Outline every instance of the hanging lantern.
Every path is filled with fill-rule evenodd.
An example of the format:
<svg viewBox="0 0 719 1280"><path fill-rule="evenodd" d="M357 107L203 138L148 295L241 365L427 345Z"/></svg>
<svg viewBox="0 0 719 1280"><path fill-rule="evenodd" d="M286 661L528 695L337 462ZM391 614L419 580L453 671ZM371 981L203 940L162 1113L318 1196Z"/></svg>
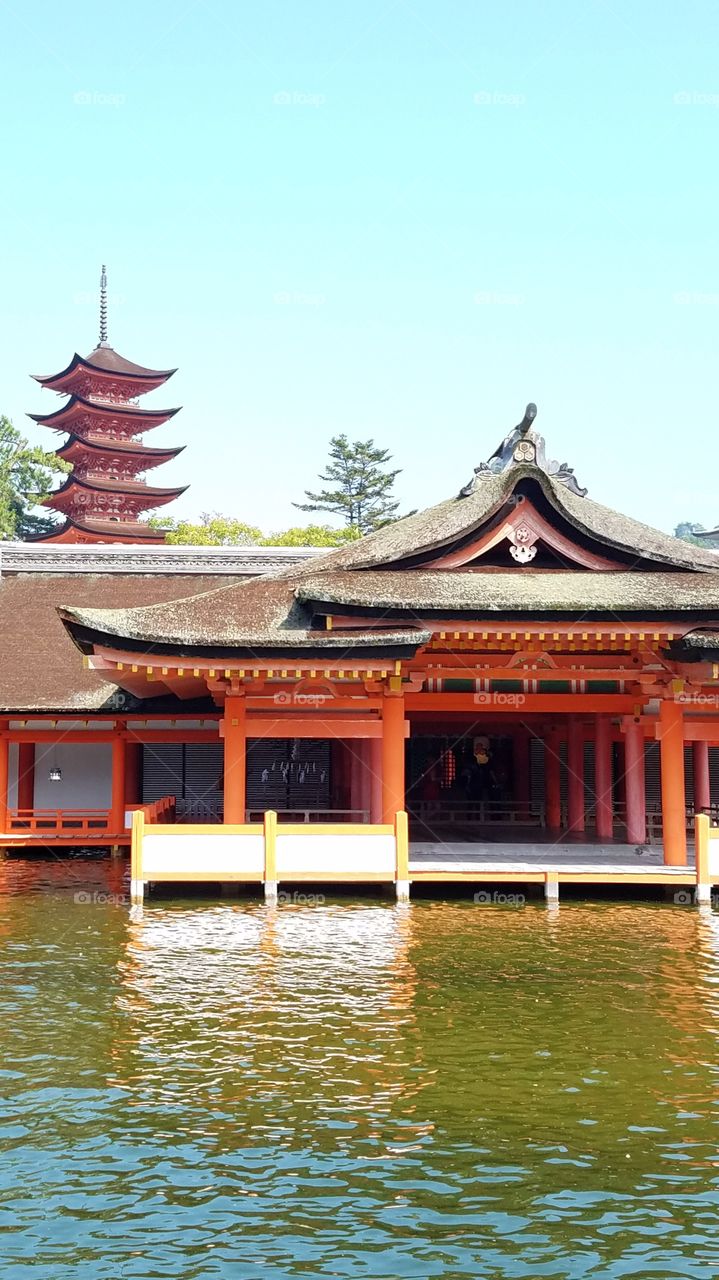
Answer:
<svg viewBox="0 0 719 1280"><path fill-rule="evenodd" d="M52 782L62 782L62 772L60 768L54 765L49 771L49 780Z"/></svg>

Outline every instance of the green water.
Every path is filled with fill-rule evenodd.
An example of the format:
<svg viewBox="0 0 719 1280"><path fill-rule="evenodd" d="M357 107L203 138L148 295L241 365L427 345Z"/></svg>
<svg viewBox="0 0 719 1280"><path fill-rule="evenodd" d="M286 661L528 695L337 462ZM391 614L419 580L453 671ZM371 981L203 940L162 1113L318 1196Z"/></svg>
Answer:
<svg viewBox="0 0 719 1280"><path fill-rule="evenodd" d="M708 1277L719 1271L719 1151L718 1146L719 916L671 905L568 904L551 913L542 905L505 908L458 903L337 900L271 909L251 900L152 902L135 921L121 901L75 902L76 890L121 892L115 868L0 863L0 1014L2 1029L0 1208L1 1280L233 1277Z"/></svg>

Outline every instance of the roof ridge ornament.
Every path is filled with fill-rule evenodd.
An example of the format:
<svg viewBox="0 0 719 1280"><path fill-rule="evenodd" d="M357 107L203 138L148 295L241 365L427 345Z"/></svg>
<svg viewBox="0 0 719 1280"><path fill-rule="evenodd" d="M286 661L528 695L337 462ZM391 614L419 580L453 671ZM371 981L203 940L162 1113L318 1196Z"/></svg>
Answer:
<svg viewBox="0 0 719 1280"><path fill-rule="evenodd" d="M98 346L103 347L108 347L107 310L107 282L106 267L104 263L101 268L100 287L100 302L99 315L100 319L99 340Z"/></svg>
<svg viewBox="0 0 719 1280"><path fill-rule="evenodd" d="M515 466L526 464L535 465L552 479L564 485L577 496L585 496L588 490L579 486L572 468L566 463L546 458L545 438L533 428L538 409L534 403L528 403L523 420L507 434L502 442L488 460L475 468L473 478L460 492L459 497L466 497L475 492L481 481L510 470Z"/></svg>

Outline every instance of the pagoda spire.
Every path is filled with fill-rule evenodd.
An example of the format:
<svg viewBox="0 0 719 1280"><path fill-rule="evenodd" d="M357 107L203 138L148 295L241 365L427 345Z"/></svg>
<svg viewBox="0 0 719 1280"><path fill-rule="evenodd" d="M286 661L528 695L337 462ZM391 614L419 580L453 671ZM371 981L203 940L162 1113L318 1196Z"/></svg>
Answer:
<svg viewBox="0 0 719 1280"><path fill-rule="evenodd" d="M30 415L36 422L68 435L56 453L74 466L61 487L44 499L44 504L63 514L66 521L41 541L69 543L163 543L166 531L150 527L141 518L145 513L178 497L186 488L149 486L143 476L148 470L174 458L182 448L146 447L142 433L169 420L179 409L147 409L138 402L144 394L164 384L176 370L155 370L133 363L117 353L108 342L107 313L107 271L103 263L100 280L99 345L86 357L75 354L67 367L58 374L35 379L43 386L69 398L54 413Z"/></svg>
<svg viewBox="0 0 719 1280"><path fill-rule="evenodd" d="M99 347L108 347L107 310L107 282L106 267L103 263L101 271L100 284L100 298L99 319L100 323L99 332Z"/></svg>

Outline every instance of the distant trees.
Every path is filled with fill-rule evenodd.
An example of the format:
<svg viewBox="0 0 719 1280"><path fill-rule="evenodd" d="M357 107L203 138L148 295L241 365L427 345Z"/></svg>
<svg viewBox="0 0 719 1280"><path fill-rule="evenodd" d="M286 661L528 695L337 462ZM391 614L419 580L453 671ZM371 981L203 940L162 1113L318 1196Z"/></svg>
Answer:
<svg viewBox="0 0 719 1280"><path fill-rule="evenodd" d="M22 539L50 532L57 524L51 515L33 511L33 507L55 487L56 480L70 471L72 467L52 453L30 445L28 441L6 416L0 416L0 537Z"/></svg>
<svg viewBox="0 0 719 1280"><path fill-rule="evenodd" d="M264 534L260 528L237 519L214 512L202 514L198 523L185 520L181 521L160 517L152 517L149 522L152 527L167 529L166 542L170 544L188 545L279 546L339 546L359 535L351 529L334 529L326 525L295 526L283 531Z"/></svg>
<svg viewBox="0 0 719 1280"><path fill-rule="evenodd" d="M704 526L700 523L685 521L680 523L675 527L674 536L694 545L706 547L708 545L706 541L697 537L697 534L704 531Z"/></svg>
<svg viewBox="0 0 719 1280"><path fill-rule="evenodd" d="M399 518L397 514L399 503L392 492L399 469L386 470L391 457L388 450L377 447L372 439L351 442L344 433L330 439L329 458L326 470L318 477L330 486L317 492L305 491L307 502L293 504L300 510L308 512L325 512L338 516L358 535L363 535Z"/></svg>

